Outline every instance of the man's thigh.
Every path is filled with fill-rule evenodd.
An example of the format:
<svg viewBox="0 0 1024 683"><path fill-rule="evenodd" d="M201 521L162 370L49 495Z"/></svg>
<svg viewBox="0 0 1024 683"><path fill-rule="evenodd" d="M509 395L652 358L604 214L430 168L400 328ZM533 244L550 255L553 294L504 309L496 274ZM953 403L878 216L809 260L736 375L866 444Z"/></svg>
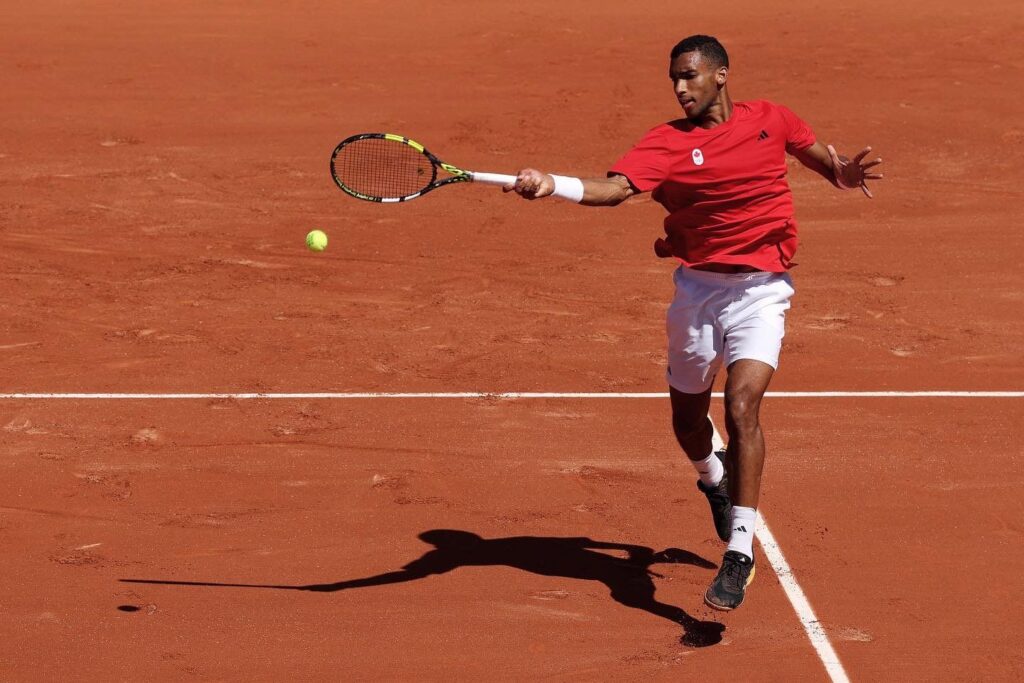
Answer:
<svg viewBox="0 0 1024 683"><path fill-rule="evenodd" d="M719 321L719 313L725 306L724 290L689 276L684 269L680 269L674 277L676 287L675 296L666 316L666 331L668 340L666 380L671 387L684 394L701 394L709 390L721 365L724 347L724 336Z"/></svg>
<svg viewBox="0 0 1024 683"><path fill-rule="evenodd" d="M769 281L751 288L742 294L738 301L734 302L726 313L724 323L724 362L728 367L740 360L760 361L775 370L778 366L782 342L785 332L785 315L790 306L790 300L794 291L788 275L780 274Z"/></svg>

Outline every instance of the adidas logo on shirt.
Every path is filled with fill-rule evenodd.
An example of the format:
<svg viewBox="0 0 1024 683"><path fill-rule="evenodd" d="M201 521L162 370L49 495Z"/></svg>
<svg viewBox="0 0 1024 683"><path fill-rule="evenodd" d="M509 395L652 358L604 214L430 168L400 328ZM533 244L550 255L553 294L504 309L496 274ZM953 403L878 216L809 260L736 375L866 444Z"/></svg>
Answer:
<svg viewBox="0 0 1024 683"><path fill-rule="evenodd" d="M758 141L760 141L768 138L769 137L768 133L764 130L762 129L758 137Z"/></svg>

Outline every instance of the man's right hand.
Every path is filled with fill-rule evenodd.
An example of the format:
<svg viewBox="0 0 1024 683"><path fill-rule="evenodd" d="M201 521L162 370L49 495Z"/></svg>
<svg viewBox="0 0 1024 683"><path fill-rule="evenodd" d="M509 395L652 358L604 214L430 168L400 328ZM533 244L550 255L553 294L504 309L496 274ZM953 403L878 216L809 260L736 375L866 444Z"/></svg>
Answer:
<svg viewBox="0 0 1024 683"><path fill-rule="evenodd" d="M552 194L555 188L554 181L551 176L535 169L527 168L519 171L514 184L503 186L503 192L509 192L514 191L521 196L530 200L541 198Z"/></svg>

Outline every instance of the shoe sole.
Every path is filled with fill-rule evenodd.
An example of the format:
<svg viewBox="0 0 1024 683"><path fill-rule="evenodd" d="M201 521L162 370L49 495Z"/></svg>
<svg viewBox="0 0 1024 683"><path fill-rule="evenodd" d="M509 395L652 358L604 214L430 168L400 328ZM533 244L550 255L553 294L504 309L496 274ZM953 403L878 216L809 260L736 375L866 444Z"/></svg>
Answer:
<svg viewBox="0 0 1024 683"><path fill-rule="evenodd" d="M739 607L743 603L743 599L733 607L726 606L717 604L709 600L707 593L705 593L704 600L705 605L713 609L720 611L731 611ZM750 585L754 579L756 572L756 566L753 566L745 584L744 589Z"/></svg>

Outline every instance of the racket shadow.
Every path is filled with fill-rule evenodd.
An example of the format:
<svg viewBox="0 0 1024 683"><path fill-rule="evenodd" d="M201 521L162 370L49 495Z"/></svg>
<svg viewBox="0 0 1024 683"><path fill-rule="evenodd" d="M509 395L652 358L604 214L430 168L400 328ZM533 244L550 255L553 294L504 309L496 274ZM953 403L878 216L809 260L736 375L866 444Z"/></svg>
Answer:
<svg viewBox="0 0 1024 683"><path fill-rule="evenodd" d="M507 566L540 575L601 582L609 589L610 597L621 604L668 620L683 627L682 644L692 647L705 647L721 642L724 626L718 622L697 620L681 608L658 601L653 577L661 576L650 568L657 564L684 564L704 569L715 569L715 564L687 550L671 548L657 552L645 546L595 540L584 537L552 537L522 536L487 539L468 531L445 529L435 529L420 533L418 538L436 547L399 569L375 575L321 584L293 585L138 579L120 579L125 583L179 586L270 589L330 593L368 587L402 583L449 572L464 566ZM617 557L601 551L616 551L626 556Z"/></svg>

